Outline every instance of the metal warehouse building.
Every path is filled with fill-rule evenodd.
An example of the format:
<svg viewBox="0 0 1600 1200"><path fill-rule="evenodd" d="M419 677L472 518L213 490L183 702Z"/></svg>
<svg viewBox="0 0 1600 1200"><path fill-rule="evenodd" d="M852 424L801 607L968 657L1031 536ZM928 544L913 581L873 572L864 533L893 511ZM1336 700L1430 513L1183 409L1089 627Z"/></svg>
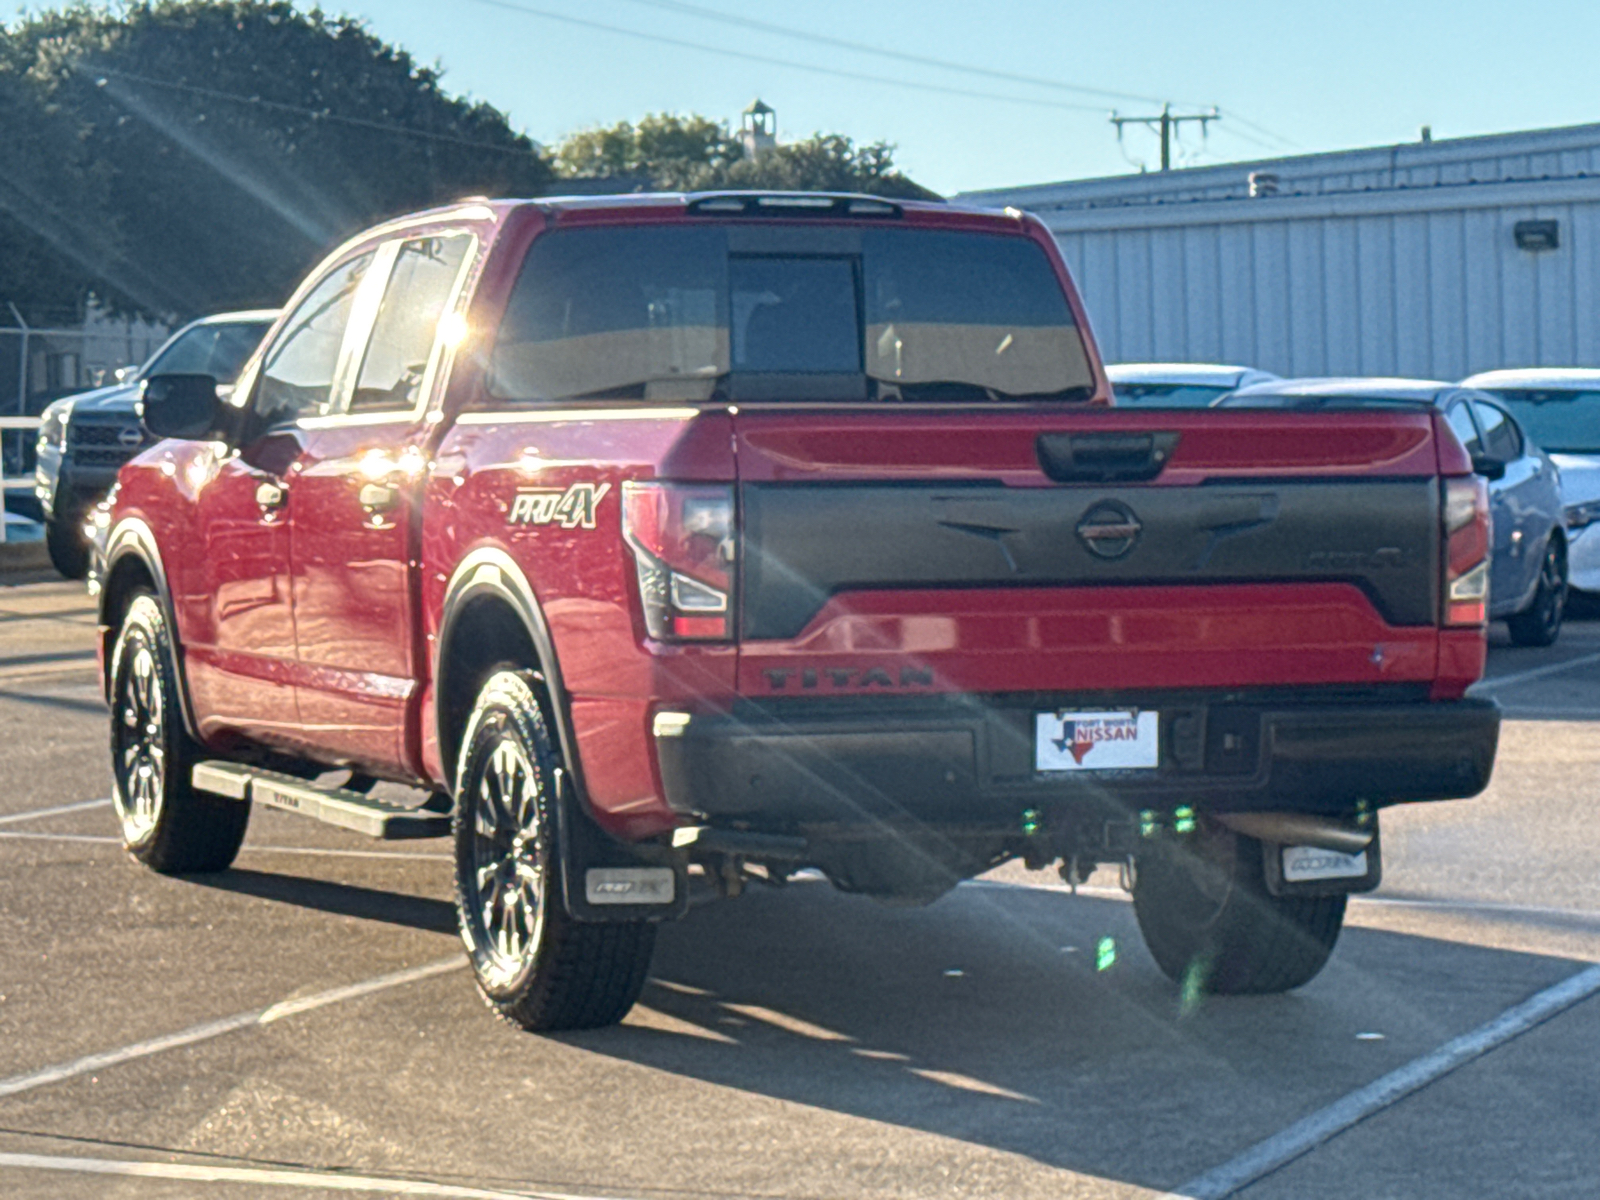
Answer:
<svg viewBox="0 0 1600 1200"><path fill-rule="evenodd" d="M1030 209L1053 230L1084 294L1106 361L1204 361L1248 364L1286 375L1388 374L1451 379L1497 367L1600 364L1600 125L1585 126L971 193L959 201Z"/></svg>

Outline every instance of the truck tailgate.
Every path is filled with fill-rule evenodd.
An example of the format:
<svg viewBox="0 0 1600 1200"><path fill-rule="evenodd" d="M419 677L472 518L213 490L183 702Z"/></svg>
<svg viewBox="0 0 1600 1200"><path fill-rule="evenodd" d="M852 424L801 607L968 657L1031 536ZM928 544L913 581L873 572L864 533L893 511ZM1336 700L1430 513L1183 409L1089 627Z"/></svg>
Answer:
<svg viewBox="0 0 1600 1200"><path fill-rule="evenodd" d="M740 411L735 422L741 506L740 691L749 695L940 691L1090 691L1300 684L1428 683L1437 673L1441 535L1434 418L1427 410L1314 414L1245 410L1138 412L1095 410L826 410L772 407Z"/></svg>

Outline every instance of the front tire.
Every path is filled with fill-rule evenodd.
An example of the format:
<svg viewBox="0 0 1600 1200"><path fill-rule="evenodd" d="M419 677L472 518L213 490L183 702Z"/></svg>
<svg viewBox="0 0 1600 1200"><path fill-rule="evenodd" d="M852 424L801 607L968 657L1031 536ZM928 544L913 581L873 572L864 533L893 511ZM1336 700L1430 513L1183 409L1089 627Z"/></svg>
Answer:
<svg viewBox="0 0 1600 1200"><path fill-rule="evenodd" d="M621 1021L642 992L654 947L655 927L647 922L587 923L574 920L563 907L560 857L556 844L557 771L561 761L527 673L505 670L494 673L483 687L465 728L458 770L454 825L458 921L480 992L493 1011L526 1029L539 1032L601 1027Z"/></svg>
<svg viewBox="0 0 1600 1200"><path fill-rule="evenodd" d="M111 746L114 783L113 801L126 849L137 860L160 873L174 874L217 872L231 866L248 825L249 805L195 791L189 775L201 752L184 731L170 635L161 606L153 595L140 591L128 605L111 657Z"/></svg>
<svg viewBox="0 0 1600 1200"><path fill-rule="evenodd" d="M57 515L45 521L45 541L48 554L54 568L65 578L72 580L83 580L88 574L88 548L80 527L81 516L69 513L65 516Z"/></svg>
<svg viewBox="0 0 1600 1200"><path fill-rule="evenodd" d="M1193 836L1156 842L1138 858L1133 896L1136 916L1147 947L1164 973L1176 982L1216 994L1279 993L1308 983L1326 964L1341 930L1347 897L1274 896L1266 888L1262 843L1205 822Z"/></svg>
<svg viewBox="0 0 1600 1200"><path fill-rule="evenodd" d="M1512 644L1528 647L1550 646L1557 640L1566 610L1569 586L1567 558L1565 543L1559 536L1551 534L1533 600L1525 611L1512 616L1506 621Z"/></svg>

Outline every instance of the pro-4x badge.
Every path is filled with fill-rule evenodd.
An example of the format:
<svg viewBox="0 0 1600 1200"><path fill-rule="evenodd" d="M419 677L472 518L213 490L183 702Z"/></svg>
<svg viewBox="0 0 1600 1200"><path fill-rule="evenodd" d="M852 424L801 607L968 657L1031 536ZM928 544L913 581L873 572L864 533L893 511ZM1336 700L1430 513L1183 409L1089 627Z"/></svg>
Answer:
<svg viewBox="0 0 1600 1200"><path fill-rule="evenodd" d="M595 529L597 507L609 490L610 483L573 483L564 490L549 488L519 490L509 511L508 525L544 525L557 524L566 529L582 528Z"/></svg>

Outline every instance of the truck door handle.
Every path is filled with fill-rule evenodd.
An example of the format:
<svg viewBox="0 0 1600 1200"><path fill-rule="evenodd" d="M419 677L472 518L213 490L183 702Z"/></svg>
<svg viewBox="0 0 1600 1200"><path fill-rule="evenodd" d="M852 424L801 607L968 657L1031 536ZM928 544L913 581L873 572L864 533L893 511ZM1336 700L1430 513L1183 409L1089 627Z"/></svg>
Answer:
<svg viewBox="0 0 1600 1200"><path fill-rule="evenodd" d="M1062 483L1136 481L1147 481L1160 475L1181 438L1178 432L1108 433L1042 433L1036 440L1036 452L1042 470L1053 481Z"/></svg>
<svg viewBox="0 0 1600 1200"><path fill-rule="evenodd" d="M286 489L273 481L263 481L258 486L255 493L256 502L265 513L272 513L282 508L286 501L287 495Z"/></svg>
<svg viewBox="0 0 1600 1200"><path fill-rule="evenodd" d="M367 483L360 488L359 501L364 511L373 512L387 510L395 506L399 497L398 490L394 487L379 483Z"/></svg>

